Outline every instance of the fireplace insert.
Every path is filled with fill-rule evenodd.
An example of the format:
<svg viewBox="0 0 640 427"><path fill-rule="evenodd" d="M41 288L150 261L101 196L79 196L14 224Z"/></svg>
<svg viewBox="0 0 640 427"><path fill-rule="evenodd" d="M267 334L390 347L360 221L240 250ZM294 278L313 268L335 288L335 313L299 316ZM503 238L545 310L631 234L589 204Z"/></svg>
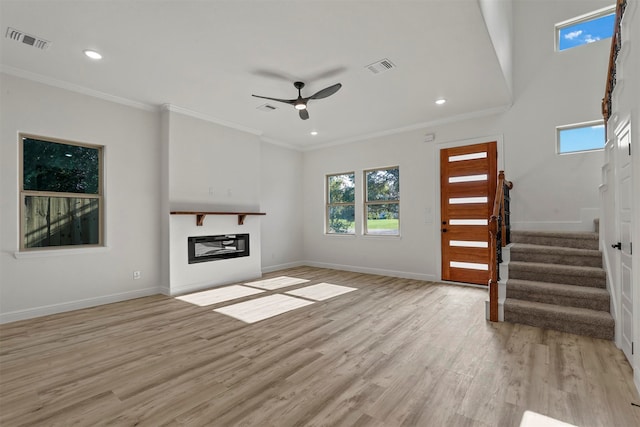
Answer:
<svg viewBox="0 0 640 427"><path fill-rule="evenodd" d="M188 238L188 264L226 259L249 256L249 234L232 234L228 235L198 236Z"/></svg>

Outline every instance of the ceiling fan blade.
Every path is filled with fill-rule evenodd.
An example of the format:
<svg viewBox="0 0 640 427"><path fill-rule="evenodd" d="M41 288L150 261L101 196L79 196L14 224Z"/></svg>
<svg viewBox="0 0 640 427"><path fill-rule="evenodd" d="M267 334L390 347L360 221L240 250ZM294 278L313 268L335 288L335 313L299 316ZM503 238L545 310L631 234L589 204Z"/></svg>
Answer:
<svg viewBox="0 0 640 427"><path fill-rule="evenodd" d="M304 109L303 110L299 110L299 115L302 120L306 120L310 117L309 116L308 110Z"/></svg>
<svg viewBox="0 0 640 427"><path fill-rule="evenodd" d="M320 99L328 97L332 95L338 91L342 86L341 83L336 83L338 84L333 85L321 90L308 98L309 99Z"/></svg>
<svg viewBox="0 0 640 427"><path fill-rule="evenodd" d="M271 100L279 102L281 102L294 105L297 100L297 99L290 100L280 99L269 97L261 96L252 94L253 98L254 97Z"/></svg>

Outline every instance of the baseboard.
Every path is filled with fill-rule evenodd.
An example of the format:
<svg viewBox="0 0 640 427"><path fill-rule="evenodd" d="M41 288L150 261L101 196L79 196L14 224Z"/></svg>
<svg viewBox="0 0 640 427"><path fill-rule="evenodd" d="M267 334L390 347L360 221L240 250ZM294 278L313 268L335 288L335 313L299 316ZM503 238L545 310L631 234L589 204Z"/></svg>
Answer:
<svg viewBox="0 0 640 427"><path fill-rule="evenodd" d="M303 266L308 265L307 263L300 261L295 261L297 262L292 262L276 265L264 267L262 268L262 272L263 274L285 269L299 267Z"/></svg>
<svg viewBox="0 0 640 427"><path fill-rule="evenodd" d="M361 273L394 277L427 281L437 281L436 275L430 274L415 273L400 271L365 267L328 263L324 263L309 261L307 261L300 264L313 267L324 268L346 271Z"/></svg>
<svg viewBox="0 0 640 427"><path fill-rule="evenodd" d="M152 287L133 291L74 301L9 312L0 314L0 324L35 318L43 316L55 314L107 304L159 294L161 290L157 287Z"/></svg>

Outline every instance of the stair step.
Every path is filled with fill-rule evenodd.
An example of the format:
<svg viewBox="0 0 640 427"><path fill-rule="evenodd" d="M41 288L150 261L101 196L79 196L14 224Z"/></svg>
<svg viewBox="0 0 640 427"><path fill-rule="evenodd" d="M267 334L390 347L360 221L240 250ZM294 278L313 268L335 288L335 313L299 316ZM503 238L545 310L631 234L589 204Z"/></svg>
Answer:
<svg viewBox="0 0 640 427"><path fill-rule="evenodd" d="M526 324L532 326L556 330L581 335L610 340L614 339L614 320L608 312L573 307L559 306L558 305L507 298L504 304L504 317L507 322Z"/></svg>
<svg viewBox="0 0 640 427"><path fill-rule="evenodd" d="M606 272L601 268L563 265L557 264L536 263L517 261L510 261L508 265L509 273L509 280L516 279L563 284L602 288L606 288Z"/></svg>
<svg viewBox="0 0 640 427"><path fill-rule="evenodd" d="M512 261L522 261L539 263L560 264L577 266L602 267L602 253L598 250L536 245L524 243L514 243L510 250Z"/></svg>
<svg viewBox="0 0 640 427"><path fill-rule="evenodd" d="M599 288L532 281L515 279L509 279L507 287L507 298L574 307L584 308L593 310L610 311L610 296L607 290Z"/></svg>
<svg viewBox="0 0 640 427"><path fill-rule="evenodd" d="M592 232L559 232L537 231L517 231L511 230L511 243L524 243L547 246L552 246L598 250L599 248L599 237L598 233Z"/></svg>

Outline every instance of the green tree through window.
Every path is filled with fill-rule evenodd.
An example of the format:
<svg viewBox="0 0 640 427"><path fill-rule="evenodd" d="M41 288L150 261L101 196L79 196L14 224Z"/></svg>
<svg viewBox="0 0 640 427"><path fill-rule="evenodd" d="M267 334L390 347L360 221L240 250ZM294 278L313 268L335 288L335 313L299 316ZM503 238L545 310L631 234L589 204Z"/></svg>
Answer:
<svg viewBox="0 0 640 427"><path fill-rule="evenodd" d="M102 203L102 147L51 140L21 134L22 175L21 186L21 228L22 238L21 249L84 245L101 245Z"/></svg>
<svg viewBox="0 0 640 427"><path fill-rule="evenodd" d="M399 235L399 207L400 193L399 170L398 166L389 168L370 170L364 172L365 178L365 215L366 219L365 228L365 234L388 235Z"/></svg>
<svg viewBox="0 0 640 427"><path fill-rule="evenodd" d="M326 214L327 222L326 229L328 234L355 234L355 175L352 171L351 173L336 174L327 176L327 210Z"/></svg>

